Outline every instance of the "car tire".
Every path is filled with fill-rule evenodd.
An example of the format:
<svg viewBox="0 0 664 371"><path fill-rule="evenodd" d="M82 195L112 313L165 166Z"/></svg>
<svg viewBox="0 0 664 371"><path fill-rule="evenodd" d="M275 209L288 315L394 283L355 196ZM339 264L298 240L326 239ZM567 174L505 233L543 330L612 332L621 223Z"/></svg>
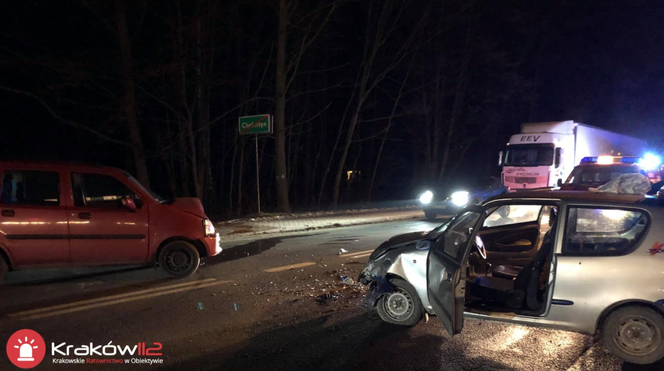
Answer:
<svg viewBox="0 0 664 371"><path fill-rule="evenodd" d="M393 292L382 295L377 302L377 310L380 318L384 321L391 324L406 326L413 326L420 322L423 316L424 309L417 293L413 286L405 280L398 278L393 278L388 281L394 286Z"/></svg>
<svg viewBox="0 0 664 371"><path fill-rule="evenodd" d="M424 211L425 216L428 221L435 221L436 217L437 217L437 213L430 211Z"/></svg>
<svg viewBox="0 0 664 371"><path fill-rule="evenodd" d="M196 248L191 243L184 241L174 241L168 243L161 251L159 257L159 265L165 272L176 278L183 278L192 275L198 268L200 264L200 256Z"/></svg>
<svg viewBox="0 0 664 371"><path fill-rule="evenodd" d="M606 319L602 328L602 336L605 346L616 356L628 362L638 364L650 364L664 358L664 317L653 309L641 306L628 306L613 311Z"/></svg>
<svg viewBox="0 0 664 371"><path fill-rule="evenodd" d="M9 265L6 259L0 254L0 284L2 284L2 283L6 277L9 271Z"/></svg>

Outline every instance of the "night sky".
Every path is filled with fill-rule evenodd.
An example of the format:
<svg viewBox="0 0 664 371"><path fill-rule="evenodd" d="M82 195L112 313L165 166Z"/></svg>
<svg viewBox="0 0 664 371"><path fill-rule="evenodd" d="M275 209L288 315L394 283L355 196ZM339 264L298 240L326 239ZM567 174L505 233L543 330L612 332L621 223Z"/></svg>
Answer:
<svg viewBox="0 0 664 371"><path fill-rule="evenodd" d="M359 126L353 138L370 138L352 143L344 169L362 171L358 184L342 183L343 202L363 202L378 153L384 122L369 121L389 115L402 82L409 88L396 109L397 117L385 143L376 178L374 200L411 198L423 185L441 180L427 175L422 153L427 132L415 132L423 123L423 112L432 112L423 99L426 81L433 79L440 62L450 77L441 108L442 123L449 123L462 64L465 32L470 32L470 57L452 148L454 168L446 171L444 182L468 181L482 175L498 175L497 153L521 123L569 119L647 139L654 150L661 151L664 132L664 3L655 1L412 1L405 9L393 35L383 47L376 68L390 60L423 17L427 22L418 40L432 38L417 50L410 69L408 56L386 75L369 97L359 116L369 122ZM253 184L253 141L237 137L237 117L243 114L274 113L274 67L278 0L226 1L201 18L196 2L127 1L127 16L137 84L137 106L152 188L163 193L192 194L187 182L175 185L167 164L178 173L186 156L177 152L178 118L172 114L174 71L180 57L186 59L187 99L193 103L199 82L194 74L196 21L203 18L204 35L215 35L208 51L215 56L209 79L211 118L228 113L210 127L212 185L206 200L222 209L238 208L237 190L242 188L245 203L253 202L253 191L237 184L241 170L247 184ZM17 91L0 90L0 108L3 114L0 158L58 159L100 163L135 171L129 147L105 140L55 119L54 114L124 142L128 136L121 111L123 92L113 1L4 1L0 7L0 86ZM291 202L300 208L323 207L329 200L340 150L332 148L342 122L341 139L345 136L349 115L344 115L361 69L370 2L342 2L304 57L288 93L287 122L294 124L287 139ZM260 147L266 208L275 208L272 138L262 138ZM187 50L178 58L173 51L174 29L179 18ZM294 26L288 39L292 48L308 33ZM296 16L319 6L316 1L301 1ZM332 166L321 193L321 183L328 160ZM52 110L51 114L34 97L40 97ZM465 139L473 137L469 149L463 152ZM246 105L246 98L254 93L257 98ZM193 113L194 128L201 113Z"/></svg>

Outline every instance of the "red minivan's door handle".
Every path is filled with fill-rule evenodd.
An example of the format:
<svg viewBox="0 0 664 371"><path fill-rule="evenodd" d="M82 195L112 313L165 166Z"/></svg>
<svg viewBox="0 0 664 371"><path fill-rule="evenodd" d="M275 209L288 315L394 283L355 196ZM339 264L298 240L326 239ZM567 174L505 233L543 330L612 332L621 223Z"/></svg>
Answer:
<svg viewBox="0 0 664 371"><path fill-rule="evenodd" d="M91 219L91 215L92 216L90 212L79 212L78 216L79 216L80 219Z"/></svg>
<svg viewBox="0 0 664 371"><path fill-rule="evenodd" d="M10 209L4 209L1 211L1 215L5 217L14 217L15 215L15 211Z"/></svg>

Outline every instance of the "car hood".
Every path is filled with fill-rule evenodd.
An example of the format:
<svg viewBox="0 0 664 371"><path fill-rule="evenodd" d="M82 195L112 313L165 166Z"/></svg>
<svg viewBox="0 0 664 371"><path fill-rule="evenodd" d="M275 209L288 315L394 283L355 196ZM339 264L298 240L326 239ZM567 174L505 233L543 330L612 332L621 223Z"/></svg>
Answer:
<svg viewBox="0 0 664 371"><path fill-rule="evenodd" d="M391 250L403 246L408 245L422 239L429 233L428 231L424 232L420 231L421 232L413 232L397 235L390 238L375 249L373 253L370 255L369 260L372 260L381 255L388 250Z"/></svg>
<svg viewBox="0 0 664 371"><path fill-rule="evenodd" d="M203 206L200 199L192 197L185 197L183 198L176 198L172 201L171 206L191 214L198 216L202 218L207 218L206 214L205 214Z"/></svg>

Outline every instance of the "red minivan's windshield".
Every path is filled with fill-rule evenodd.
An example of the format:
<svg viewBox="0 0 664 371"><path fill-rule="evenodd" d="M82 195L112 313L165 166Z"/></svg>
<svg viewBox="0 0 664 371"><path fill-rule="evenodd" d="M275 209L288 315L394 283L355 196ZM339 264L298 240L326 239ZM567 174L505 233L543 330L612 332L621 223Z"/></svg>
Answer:
<svg viewBox="0 0 664 371"><path fill-rule="evenodd" d="M158 202L162 203L166 201L166 200L159 195L157 194L153 191L145 187L136 179L133 176L126 174L130 182L143 191L148 194Z"/></svg>

